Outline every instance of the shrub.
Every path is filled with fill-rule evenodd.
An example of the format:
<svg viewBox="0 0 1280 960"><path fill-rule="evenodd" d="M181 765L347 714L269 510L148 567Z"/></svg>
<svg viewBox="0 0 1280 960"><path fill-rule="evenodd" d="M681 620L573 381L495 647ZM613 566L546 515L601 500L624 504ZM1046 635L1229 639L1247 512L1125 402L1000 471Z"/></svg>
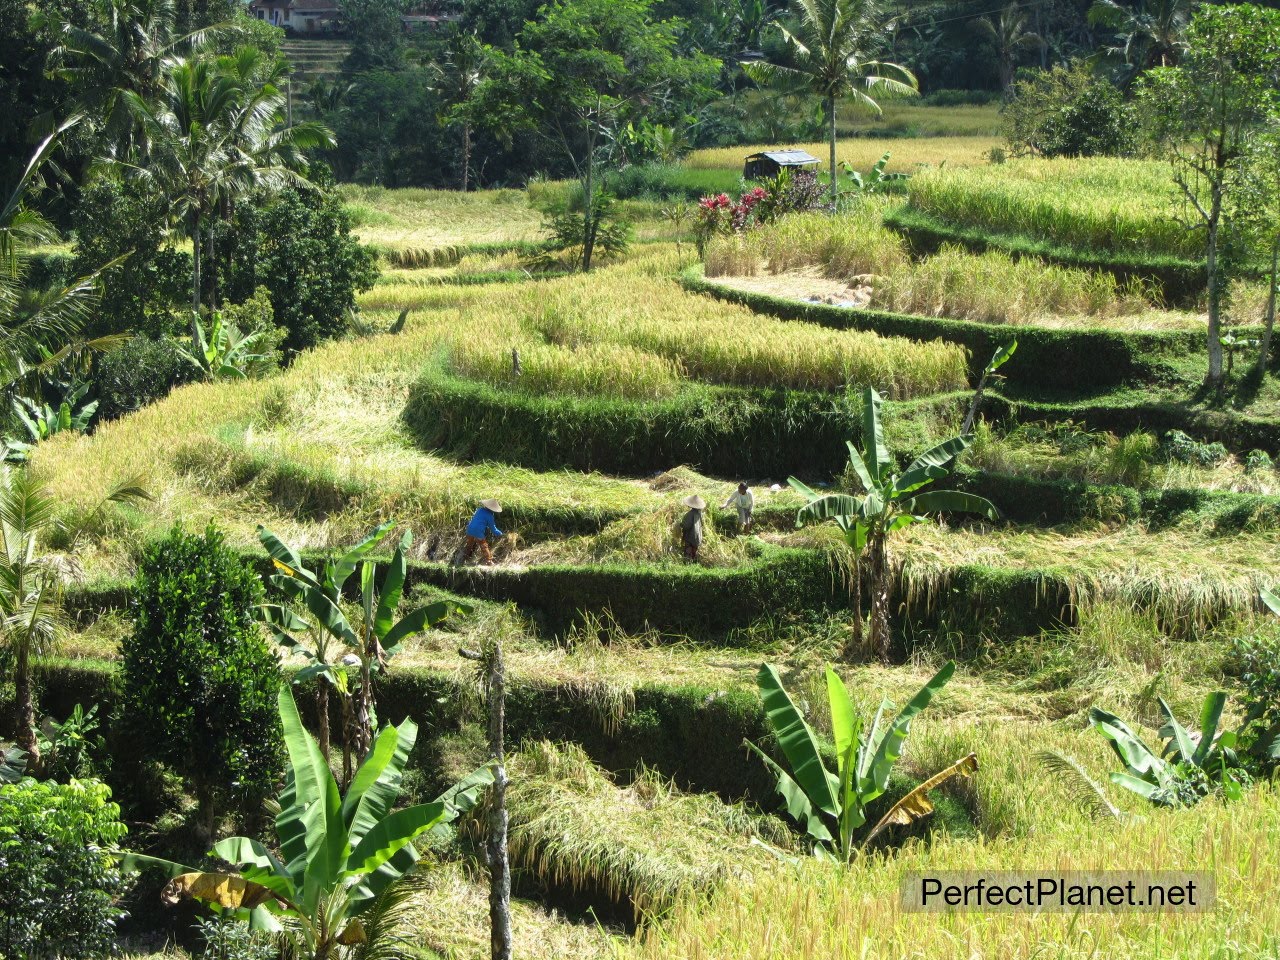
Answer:
<svg viewBox="0 0 1280 960"><path fill-rule="evenodd" d="M36 960L61 957L92 958L116 954L115 924L123 914L113 903L122 890L122 879L115 862L114 847L127 831L105 785L94 781L76 782L67 785L29 780L0 787L0 956Z"/></svg>
<svg viewBox="0 0 1280 960"><path fill-rule="evenodd" d="M1280 636L1273 635L1255 635L1236 639L1233 644L1233 658L1239 667L1239 679L1244 688L1243 705L1248 722L1243 732L1245 746L1255 752L1263 754L1265 767L1275 767L1277 759L1265 755L1272 752L1270 744L1280 733Z"/></svg>
<svg viewBox="0 0 1280 960"><path fill-rule="evenodd" d="M156 339L146 336L135 336L119 348L98 359L95 380L100 403L97 411L102 419L114 419L164 397L175 387L196 380L200 373L182 354L178 342L166 336Z"/></svg>
<svg viewBox="0 0 1280 960"><path fill-rule="evenodd" d="M348 313L356 308L356 293L370 289L377 275L376 255L351 235L349 219L336 192L285 190L271 199L240 205L229 227L224 226L217 247L226 254L219 268L226 300L240 303L251 299L260 286L268 289L275 323L288 331L283 346L294 353L345 333Z"/></svg>
<svg viewBox="0 0 1280 960"><path fill-rule="evenodd" d="M212 527L199 537L175 528L165 539L145 549L135 587L136 624L133 634L123 642L123 720L155 759L172 767L194 786L208 833L216 827L218 806L229 800L247 804L269 793L281 769L281 744L275 699L281 680L279 664L256 623L254 612L262 599L262 586L252 567L242 562Z"/></svg>
<svg viewBox="0 0 1280 960"><path fill-rule="evenodd" d="M1273 469L1274 465L1272 458L1266 451L1259 449L1255 449L1249 451L1245 459L1245 469L1246 473L1252 473L1261 472Z"/></svg>
<svg viewBox="0 0 1280 960"><path fill-rule="evenodd" d="M1109 81L1094 74L1086 63L1078 62L1034 73L1015 84L1013 96L1002 109L1002 131L1014 154L1037 154L1049 157L1117 156L1131 153L1135 145L1133 113L1118 89Z"/></svg>
<svg viewBox="0 0 1280 960"><path fill-rule="evenodd" d="M1165 460L1172 462L1187 463L1205 467L1215 466L1223 462L1228 456L1228 452L1223 444L1217 442L1205 444L1194 440L1180 429L1167 432L1161 442L1161 452Z"/></svg>

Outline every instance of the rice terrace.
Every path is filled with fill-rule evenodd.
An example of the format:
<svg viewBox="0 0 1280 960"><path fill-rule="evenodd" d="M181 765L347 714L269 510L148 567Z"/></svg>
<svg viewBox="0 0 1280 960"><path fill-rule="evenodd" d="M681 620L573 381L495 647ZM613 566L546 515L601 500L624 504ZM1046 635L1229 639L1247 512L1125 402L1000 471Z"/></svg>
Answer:
<svg viewBox="0 0 1280 960"><path fill-rule="evenodd" d="M596 960L1280 960L1280 346L1273 338L1280 265L1280 10L1186 0L882 3L866 0L85 0L0 0L0 409L0 960Z"/></svg>

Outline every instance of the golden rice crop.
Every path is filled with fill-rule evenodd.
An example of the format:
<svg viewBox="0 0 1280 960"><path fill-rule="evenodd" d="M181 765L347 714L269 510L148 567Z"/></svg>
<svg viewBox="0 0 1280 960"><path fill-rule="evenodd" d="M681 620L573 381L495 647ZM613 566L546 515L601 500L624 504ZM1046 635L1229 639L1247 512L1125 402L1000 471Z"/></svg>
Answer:
<svg viewBox="0 0 1280 960"><path fill-rule="evenodd" d="M467 336L454 339L449 348L449 366L459 375L531 393L566 393L575 395L634 398L658 398L673 395L680 385L682 371L678 362L622 344L590 343L567 349L536 342L516 343L522 374L514 376L511 349L499 349L490 343Z"/></svg>
<svg viewBox="0 0 1280 960"><path fill-rule="evenodd" d="M874 286L871 305L898 312L935 315L993 323L1030 322L1056 315L1103 318L1137 314L1153 310L1152 304L1140 283L1122 283L1110 272L1075 269L1048 264L1034 258L1015 258L997 250L975 255L955 245L945 245L937 254L880 278Z"/></svg>
<svg viewBox="0 0 1280 960"><path fill-rule="evenodd" d="M480 243L534 240L541 234L541 214L529 206L525 192L511 189L466 192L424 189L389 189L377 186L343 185L340 189L344 202L356 212L354 231L364 242L373 244L387 252L405 251L399 266L439 265L439 258L457 255L438 251L453 246Z"/></svg>
<svg viewBox="0 0 1280 960"><path fill-rule="evenodd" d="M869 170L887 152L891 154L888 170L895 172L913 173L925 165L937 165L945 163L948 168L985 164L987 152L1002 142L996 136L946 136L908 139L889 137L854 137L837 140L837 160L847 162L858 170ZM759 151L791 148L804 150L826 163L829 155L829 143L816 141L796 144L763 144L703 149L692 152L685 162L686 166L696 169L721 168L741 170L746 156Z"/></svg>
<svg viewBox="0 0 1280 960"><path fill-rule="evenodd" d="M996 232L1025 234L1041 241L1089 250L1173 255L1198 259L1204 255L1202 238L1175 219L1174 190L1167 165L1160 162L1106 158L1068 159L1014 159L1002 164L931 170L912 178L908 185L911 206L952 224Z"/></svg>

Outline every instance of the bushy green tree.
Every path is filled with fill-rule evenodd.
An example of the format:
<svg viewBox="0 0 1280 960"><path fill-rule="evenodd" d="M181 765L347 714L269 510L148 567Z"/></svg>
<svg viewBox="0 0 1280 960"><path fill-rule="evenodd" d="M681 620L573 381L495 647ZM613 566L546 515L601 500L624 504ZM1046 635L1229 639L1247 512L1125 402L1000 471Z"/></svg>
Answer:
<svg viewBox="0 0 1280 960"><path fill-rule="evenodd" d="M92 336L129 332L154 337L181 332L181 323L175 323L173 309L182 304L188 294L191 266L190 255L174 250L167 241L168 200L151 185L139 180L114 181L98 178L83 189L72 214L72 227L75 240L72 274L84 276L124 257L101 276L98 305L85 329Z"/></svg>
<svg viewBox="0 0 1280 960"><path fill-rule="evenodd" d="M1113 83L1097 75L1085 62L1077 61L1071 64L1033 73L1014 84L1014 95L1002 108L1002 132L1013 153L1055 157L1117 156L1132 152L1136 146L1134 112Z"/></svg>
<svg viewBox="0 0 1280 960"><path fill-rule="evenodd" d="M350 220L335 192L288 190L271 199L240 206L222 243L227 254L222 285L229 300L246 301L261 286L269 292L275 324L287 330L284 349L297 352L345 332L347 313L356 307L356 293L371 288L377 275L376 256L350 233Z"/></svg>
<svg viewBox="0 0 1280 960"><path fill-rule="evenodd" d="M115 956L118 948L116 924L122 913L114 904L124 885L113 852L127 830L105 784L89 781L60 784L29 779L0 787L0 956L8 958L93 958Z"/></svg>
<svg viewBox="0 0 1280 960"><path fill-rule="evenodd" d="M1137 91L1157 147L1172 158L1173 181L1181 194L1186 222L1204 236L1207 279L1207 321L1208 383L1219 384L1223 376L1222 315L1228 279L1223 258L1231 225L1231 195L1240 187L1249 166L1249 145L1265 124L1276 121L1280 107L1275 77L1280 67L1280 11L1242 4L1230 6L1204 6L1194 15L1186 34L1187 48L1178 66L1153 68L1141 78Z"/></svg>
<svg viewBox="0 0 1280 960"><path fill-rule="evenodd" d="M136 335L98 361L94 375L94 383L99 399L98 416L104 420L115 419L164 397L175 387L197 380L199 372L185 359L181 345L169 337L154 338Z"/></svg>
<svg viewBox="0 0 1280 960"><path fill-rule="evenodd" d="M222 535L211 527L201 536L177 529L144 551L135 586L136 621L133 633L122 643L123 675L122 718L152 757L173 768L192 785L200 804L205 833L215 832L219 810L229 801L250 802L268 795L281 770L282 756L275 697L282 681L279 663L255 621L255 610L264 595L259 576L226 545Z"/></svg>

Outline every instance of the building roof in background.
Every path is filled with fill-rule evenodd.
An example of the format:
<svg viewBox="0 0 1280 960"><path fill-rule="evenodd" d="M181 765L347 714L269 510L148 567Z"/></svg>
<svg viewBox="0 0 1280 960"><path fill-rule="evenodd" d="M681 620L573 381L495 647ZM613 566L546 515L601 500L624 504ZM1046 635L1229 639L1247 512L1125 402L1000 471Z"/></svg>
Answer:
<svg viewBox="0 0 1280 960"><path fill-rule="evenodd" d="M745 159L750 160L762 157L766 157L783 166L799 166L822 162L819 159L802 150L782 150L778 151L764 151L750 155Z"/></svg>

